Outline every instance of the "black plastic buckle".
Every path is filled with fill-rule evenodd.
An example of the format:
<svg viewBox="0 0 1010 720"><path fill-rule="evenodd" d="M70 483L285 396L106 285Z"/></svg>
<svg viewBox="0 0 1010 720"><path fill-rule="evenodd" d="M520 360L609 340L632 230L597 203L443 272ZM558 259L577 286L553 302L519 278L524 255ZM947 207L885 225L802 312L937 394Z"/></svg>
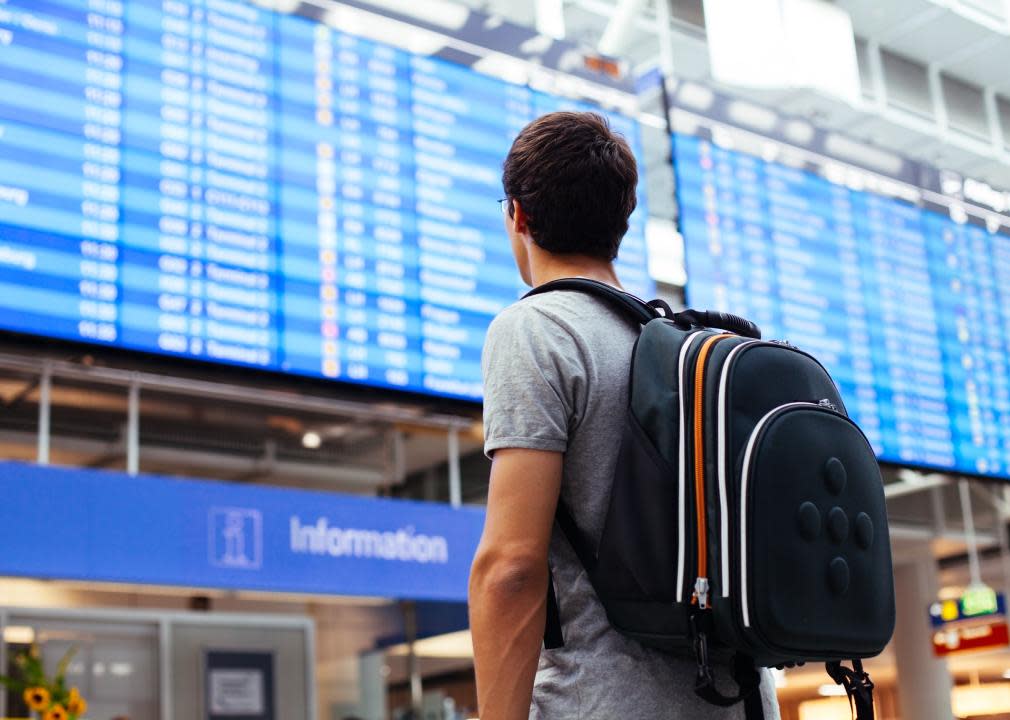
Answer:
<svg viewBox="0 0 1010 720"><path fill-rule="evenodd" d="M856 720L872 720L874 716L873 699L872 694L875 686L870 677L863 669L861 660L855 659L852 670L843 666L837 661L825 663L827 672L834 682L844 688L851 707L855 712Z"/></svg>

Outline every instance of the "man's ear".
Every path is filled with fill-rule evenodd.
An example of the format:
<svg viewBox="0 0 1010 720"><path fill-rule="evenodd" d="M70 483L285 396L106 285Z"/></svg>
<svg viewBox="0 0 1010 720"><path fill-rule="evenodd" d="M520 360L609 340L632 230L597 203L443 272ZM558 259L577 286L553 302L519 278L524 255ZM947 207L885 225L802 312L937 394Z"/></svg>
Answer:
<svg viewBox="0 0 1010 720"><path fill-rule="evenodd" d="M518 200L513 200L513 214L512 219L514 224L515 232L521 235L525 235L529 233L528 222L528 217L523 210Z"/></svg>

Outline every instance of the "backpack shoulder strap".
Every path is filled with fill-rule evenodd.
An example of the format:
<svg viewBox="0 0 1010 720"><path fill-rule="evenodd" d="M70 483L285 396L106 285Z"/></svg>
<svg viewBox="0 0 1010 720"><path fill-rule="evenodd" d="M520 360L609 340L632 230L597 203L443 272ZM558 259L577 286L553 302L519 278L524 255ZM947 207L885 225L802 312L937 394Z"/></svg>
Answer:
<svg viewBox="0 0 1010 720"><path fill-rule="evenodd" d="M557 290L566 290L577 291L592 295L607 303L614 309L640 324L645 324L661 316L651 305L629 293L625 292L599 281L583 278L566 278L545 283L534 288L524 295L525 298Z"/></svg>
<svg viewBox="0 0 1010 720"><path fill-rule="evenodd" d="M564 643L560 615L560 609L558 604L553 573L549 566L546 613L544 636L544 647L549 650L563 647Z"/></svg>
<svg viewBox="0 0 1010 720"><path fill-rule="evenodd" d="M559 497L555 520L565 538L573 548L579 561L587 571L592 569L596 563L595 553L576 524L573 517L564 502ZM564 642L553 571L549 568L547 596L546 621L544 635L544 645L546 649L555 649L563 646Z"/></svg>
<svg viewBox="0 0 1010 720"><path fill-rule="evenodd" d="M609 304L613 308L643 326L658 317L668 318L684 331L693 327L721 328L743 336L758 339L762 338L760 328L752 322L738 316L723 312L711 311L687 310L675 313L665 301L661 300L644 301L630 293L623 291L601 282L585 278L565 278L545 283L531 290L523 296L524 298L557 290L569 290L583 292L594 296Z"/></svg>

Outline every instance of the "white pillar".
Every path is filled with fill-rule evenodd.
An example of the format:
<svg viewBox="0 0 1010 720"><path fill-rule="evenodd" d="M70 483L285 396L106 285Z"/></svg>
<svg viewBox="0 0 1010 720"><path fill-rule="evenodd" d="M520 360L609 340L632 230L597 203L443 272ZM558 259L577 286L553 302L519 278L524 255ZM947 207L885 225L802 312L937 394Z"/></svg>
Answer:
<svg viewBox="0 0 1010 720"><path fill-rule="evenodd" d="M459 430L453 426L448 432L448 467L450 498L451 507L458 508L462 505L461 471L460 462Z"/></svg>
<svg viewBox="0 0 1010 720"><path fill-rule="evenodd" d="M43 367L39 383L39 406L37 460L38 465L49 465L50 459L51 427L52 363L48 360L43 361Z"/></svg>
<svg viewBox="0 0 1010 720"><path fill-rule="evenodd" d="M138 380L133 380L129 386L128 403L128 413L126 439L126 455L127 473L132 476L136 476L139 472L140 436L140 386Z"/></svg>
<svg viewBox="0 0 1010 720"><path fill-rule="evenodd" d="M937 564L928 547L924 546L919 556L897 565L894 570L897 614L893 645L895 651L897 671L897 685L900 704L900 717L904 720L950 720L953 715L951 707L951 693L953 682L945 660L936 658L932 655L931 638L933 633L928 614L930 604L936 601L939 588L939 581Z"/></svg>
<svg viewBox="0 0 1010 720"><path fill-rule="evenodd" d="M383 669L386 662L384 651L374 651L363 653L359 658L359 685L360 701L358 713L364 720L384 720L387 716L387 686Z"/></svg>

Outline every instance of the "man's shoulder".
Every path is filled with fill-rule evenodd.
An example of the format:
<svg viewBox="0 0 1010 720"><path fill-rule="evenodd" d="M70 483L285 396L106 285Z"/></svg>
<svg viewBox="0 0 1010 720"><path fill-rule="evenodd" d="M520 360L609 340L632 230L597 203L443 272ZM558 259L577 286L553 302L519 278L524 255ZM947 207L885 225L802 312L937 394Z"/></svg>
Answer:
<svg viewBox="0 0 1010 720"><path fill-rule="evenodd" d="M552 344L574 334L573 329L565 319L566 312L559 306L557 298L547 298L543 296L534 296L518 301L502 310L492 321L487 331L486 344L509 343L524 338L523 343L533 340L538 344L544 343Z"/></svg>

